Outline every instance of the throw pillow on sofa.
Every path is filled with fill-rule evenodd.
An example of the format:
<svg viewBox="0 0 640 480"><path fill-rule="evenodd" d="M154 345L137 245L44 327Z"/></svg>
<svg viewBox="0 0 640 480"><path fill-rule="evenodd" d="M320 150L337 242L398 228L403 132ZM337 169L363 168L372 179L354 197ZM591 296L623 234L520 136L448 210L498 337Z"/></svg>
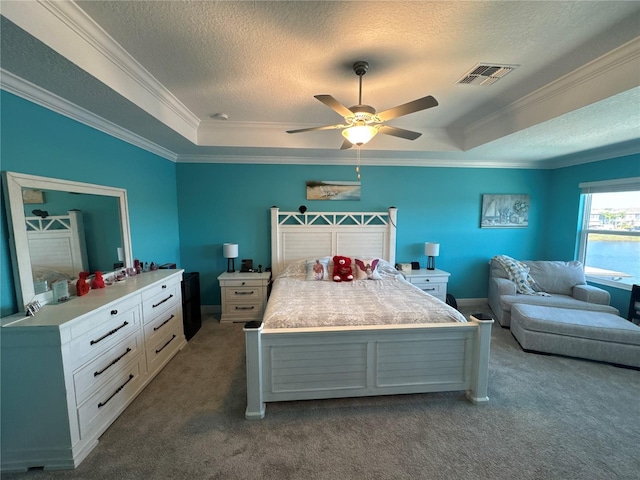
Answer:
<svg viewBox="0 0 640 480"><path fill-rule="evenodd" d="M542 291L553 294L572 295L572 290L575 285L582 285L586 284L583 267L580 261L527 261L526 263L530 268L530 274Z"/></svg>

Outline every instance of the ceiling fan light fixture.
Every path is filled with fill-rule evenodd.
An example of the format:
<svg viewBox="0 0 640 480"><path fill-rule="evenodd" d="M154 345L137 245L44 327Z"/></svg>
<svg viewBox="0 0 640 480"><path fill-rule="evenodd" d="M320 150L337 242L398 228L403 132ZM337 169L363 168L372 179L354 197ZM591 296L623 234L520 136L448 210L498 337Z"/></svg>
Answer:
<svg viewBox="0 0 640 480"><path fill-rule="evenodd" d="M373 126L367 125L360 125L354 126L342 130L342 134L351 144L359 146L365 144L371 140L377 133L378 129Z"/></svg>

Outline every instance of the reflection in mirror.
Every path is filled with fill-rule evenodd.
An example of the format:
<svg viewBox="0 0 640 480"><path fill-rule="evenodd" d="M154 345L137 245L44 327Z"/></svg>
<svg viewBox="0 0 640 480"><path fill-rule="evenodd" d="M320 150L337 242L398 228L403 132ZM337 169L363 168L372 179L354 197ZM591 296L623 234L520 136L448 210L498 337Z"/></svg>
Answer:
<svg viewBox="0 0 640 480"><path fill-rule="evenodd" d="M77 278L80 271L110 271L114 269L114 264L119 261L118 250L122 245L118 199L113 197L54 190L35 190L23 188L24 211L35 294L42 293L52 289L52 284L57 280L71 280Z"/></svg>
<svg viewBox="0 0 640 480"><path fill-rule="evenodd" d="M17 301L23 306L35 300L45 303L51 301L51 284L56 276L77 278L80 271L112 271L115 263L121 260L125 266L132 266L131 245L126 190L122 189L9 172L5 172L4 184L8 209L10 240Z"/></svg>

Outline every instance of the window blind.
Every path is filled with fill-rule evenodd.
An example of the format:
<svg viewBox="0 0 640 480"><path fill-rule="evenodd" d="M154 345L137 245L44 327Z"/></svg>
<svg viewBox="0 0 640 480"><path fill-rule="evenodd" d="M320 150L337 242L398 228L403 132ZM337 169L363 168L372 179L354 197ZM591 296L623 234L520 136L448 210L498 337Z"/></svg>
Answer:
<svg viewBox="0 0 640 480"><path fill-rule="evenodd" d="M640 191L640 177L635 177L631 178L581 183L579 185L582 194L605 193L635 191Z"/></svg>

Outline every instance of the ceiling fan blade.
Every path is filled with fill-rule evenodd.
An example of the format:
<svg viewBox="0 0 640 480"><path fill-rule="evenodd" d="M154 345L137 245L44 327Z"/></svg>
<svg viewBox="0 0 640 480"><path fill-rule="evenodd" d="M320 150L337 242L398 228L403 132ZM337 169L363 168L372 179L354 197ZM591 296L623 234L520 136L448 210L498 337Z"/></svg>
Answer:
<svg viewBox="0 0 640 480"><path fill-rule="evenodd" d="M384 125L379 128L378 132L383 134L390 135L410 140L414 140L418 138L423 134L399 128L386 125Z"/></svg>
<svg viewBox="0 0 640 480"><path fill-rule="evenodd" d="M376 115L383 121L385 121L419 111L437 106L438 104L437 100L431 96L427 96L402 105L397 106L379 113Z"/></svg>
<svg viewBox="0 0 640 480"><path fill-rule="evenodd" d="M332 109L341 116L346 117L353 116L353 112L343 105L333 97L325 94L326 95L315 95L314 97Z"/></svg>
<svg viewBox="0 0 640 480"><path fill-rule="evenodd" d="M337 125L332 125L313 127L301 129L293 130L286 131L286 133L297 133L313 131L327 130L336 129L340 129L345 128L349 125L335 124Z"/></svg>
<svg viewBox="0 0 640 480"><path fill-rule="evenodd" d="M353 145L352 143L345 139L343 142L341 147L339 148L342 150L348 149L352 147Z"/></svg>

